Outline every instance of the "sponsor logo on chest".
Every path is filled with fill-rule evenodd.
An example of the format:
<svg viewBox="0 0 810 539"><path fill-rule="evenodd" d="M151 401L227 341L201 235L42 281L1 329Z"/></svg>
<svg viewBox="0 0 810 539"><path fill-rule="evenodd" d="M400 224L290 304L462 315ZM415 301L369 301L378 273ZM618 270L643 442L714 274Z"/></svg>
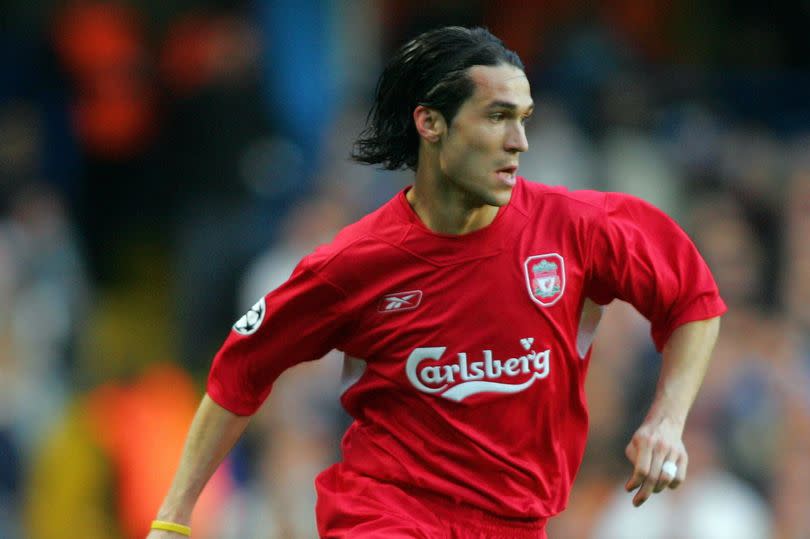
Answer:
<svg viewBox="0 0 810 539"><path fill-rule="evenodd" d="M537 380L546 378L550 372L550 348L539 352L532 349L534 338L524 338L519 341L526 352L522 355L505 359L499 359L495 357L492 350L483 350L480 359L468 356L466 352L457 353L454 361L442 361L446 347L427 347L413 349L406 362L406 375L414 387L421 392L432 394L457 402L478 393L518 393L530 387Z"/></svg>

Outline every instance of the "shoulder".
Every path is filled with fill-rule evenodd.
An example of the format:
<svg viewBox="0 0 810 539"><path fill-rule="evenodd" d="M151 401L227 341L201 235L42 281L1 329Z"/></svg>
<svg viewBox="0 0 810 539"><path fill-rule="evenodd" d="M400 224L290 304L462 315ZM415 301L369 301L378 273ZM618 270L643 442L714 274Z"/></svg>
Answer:
<svg viewBox="0 0 810 539"><path fill-rule="evenodd" d="M385 252L396 251L395 245L408 225L397 212L395 206L399 201L395 198L373 212L340 230L331 242L319 246L301 262L304 267L326 278L334 279L339 282L345 281L343 276L362 270L368 271L370 263L374 262L385 256Z"/></svg>
<svg viewBox="0 0 810 539"><path fill-rule="evenodd" d="M530 218L543 220L550 219L583 222L590 222L601 219L605 214L607 203L608 193L592 190L580 190L572 191L563 186L551 186L534 182L524 179L521 183L522 188L515 191L516 196L514 201L516 209Z"/></svg>
<svg viewBox="0 0 810 539"><path fill-rule="evenodd" d="M572 191L563 186L552 186L534 182L522 178L522 188L516 192L516 205L522 210L531 212L539 205L551 205L558 209L569 208L579 211L603 211L608 193L592 190L580 190Z"/></svg>
<svg viewBox="0 0 810 539"><path fill-rule="evenodd" d="M600 221L614 217L636 217L640 218L651 217L666 217L664 212L645 200L625 193L590 190L580 190L572 191L563 186L550 186L523 180L523 187L517 198L516 205L520 210L528 215L537 214L537 209L541 207L559 216L576 216L586 219L590 218Z"/></svg>
<svg viewBox="0 0 810 539"><path fill-rule="evenodd" d="M631 222L640 227L657 225L667 227L678 226L674 219L650 202L635 196L623 193L610 192L605 194L604 212L608 221Z"/></svg>

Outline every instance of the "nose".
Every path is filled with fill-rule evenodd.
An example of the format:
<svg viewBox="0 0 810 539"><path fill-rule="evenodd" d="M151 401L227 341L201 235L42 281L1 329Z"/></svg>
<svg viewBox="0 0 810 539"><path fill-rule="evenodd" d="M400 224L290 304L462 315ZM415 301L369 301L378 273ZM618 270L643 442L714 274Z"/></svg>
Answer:
<svg viewBox="0 0 810 539"><path fill-rule="evenodd" d="M525 131L525 127L524 124L518 121L513 123L508 130L505 142L505 149L511 153L524 152L528 150L528 143Z"/></svg>

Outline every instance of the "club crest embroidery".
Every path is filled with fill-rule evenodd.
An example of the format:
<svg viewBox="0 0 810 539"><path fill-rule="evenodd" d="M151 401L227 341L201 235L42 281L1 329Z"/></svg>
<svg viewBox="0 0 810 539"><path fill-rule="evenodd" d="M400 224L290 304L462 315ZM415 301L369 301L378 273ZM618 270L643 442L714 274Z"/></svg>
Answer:
<svg viewBox="0 0 810 539"><path fill-rule="evenodd" d="M565 270L563 257L556 253L529 256L524 263L524 273L528 290L531 298L536 303L544 307L548 307L554 304L562 297L565 287Z"/></svg>

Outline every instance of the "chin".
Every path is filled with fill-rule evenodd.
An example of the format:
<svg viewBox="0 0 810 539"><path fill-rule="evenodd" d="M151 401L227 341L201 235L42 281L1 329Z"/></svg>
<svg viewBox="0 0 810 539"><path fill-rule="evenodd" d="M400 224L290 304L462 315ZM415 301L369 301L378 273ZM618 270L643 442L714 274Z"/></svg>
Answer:
<svg viewBox="0 0 810 539"><path fill-rule="evenodd" d="M480 198L481 202L489 206L494 206L497 208L507 205L512 198L512 191L511 190L507 191L502 191L495 193L487 193Z"/></svg>
<svg viewBox="0 0 810 539"><path fill-rule="evenodd" d="M481 182L463 184L461 183L457 184L466 199L466 202L469 207L473 207L485 205L500 207L507 205L511 199L513 186L506 185L501 183L481 181Z"/></svg>
<svg viewBox="0 0 810 539"><path fill-rule="evenodd" d="M507 192L499 196L499 200L500 204L495 204L500 207L506 205L510 202L512 194L512 189L509 189Z"/></svg>
<svg viewBox="0 0 810 539"><path fill-rule="evenodd" d="M511 199L512 193L512 187L507 189L499 189L495 191L488 193L484 200L486 204L497 207L501 207L507 205Z"/></svg>

